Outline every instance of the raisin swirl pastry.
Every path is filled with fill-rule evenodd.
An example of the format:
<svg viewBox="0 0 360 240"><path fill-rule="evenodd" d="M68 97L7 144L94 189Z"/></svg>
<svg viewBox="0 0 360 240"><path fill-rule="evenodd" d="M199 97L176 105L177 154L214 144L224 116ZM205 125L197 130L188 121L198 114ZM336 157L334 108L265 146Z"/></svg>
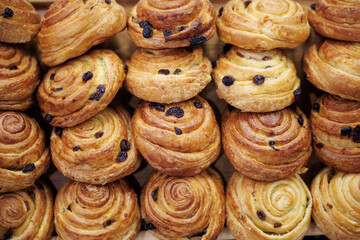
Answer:
<svg viewBox="0 0 360 240"><path fill-rule="evenodd" d="M310 27L306 15L302 6L295 1L289 0L256 0L252 1L236 0L230 0L224 7L220 9L216 24L218 33L222 41L246 49L257 49L268 50L278 48L294 48L306 40L310 33Z"/></svg>
<svg viewBox="0 0 360 240"><path fill-rule="evenodd" d="M45 19L42 23L42 27L37 37L37 41L43 63L49 66L55 66L60 64L71 58L77 57L87 52L90 48L103 42L107 39L123 30L126 26L127 16L123 7L114 0L67 0L56 0L45 14Z"/></svg>
<svg viewBox="0 0 360 240"><path fill-rule="evenodd" d="M233 106L246 112L269 112L283 109L293 103L297 94L300 90L300 80L296 74L296 69L294 63L280 50L257 51L247 50L236 47L232 47L227 53L217 61L216 67L213 71L212 75L217 87L217 94L227 102Z"/></svg>
<svg viewBox="0 0 360 240"><path fill-rule="evenodd" d="M10 112L1 112L0 117L0 192L4 192L13 191L25 188L32 185L47 169L50 163L50 151L45 145L45 134L36 121L22 113Z"/></svg>
<svg viewBox="0 0 360 240"><path fill-rule="evenodd" d="M5 193L0 193L0 239L9 239L26 240L33 239L50 240L52 235L54 226L53 219L53 199L51 189L44 184L39 182L25 189L13 192Z"/></svg>
<svg viewBox="0 0 360 240"><path fill-rule="evenodd" d="M249 239L264 240L298 240L303 239L311 221L312 199L309 189L298 174L285 179L271 182L265 182L255 181L242 175L235 171L228 183L226 195L226 221L228 228L235 238L243 240Z"/></svg>
<svg viewBox="0 0 360 240"><path fill-rule="evenodd" d="M49 70L40 85L37 94L37 99L40 107L43 112L42 114L46 121L50 123L52 126L71 127L83 122L92 117L105 108L111 102L122 85L125 75L122 61L112 50L94 50L87 54L58 66Z"/></svg>
<svg viewBox="0 0 360 240"><path fill-rule="evenodd" d="M143 100L162 103L171 103L184 101L194 97L202 91L211 80L210 74L212 70L210 60L204 56L202 48L199 46L190 51L186 50L185 48L157 50L137 49L126 63L128 70L125 82L125 85L130 92Z"/></svg>
<svg viewBox="0 0 360 240"><path fill-rule="evenodd" d="M159 239L177 239L181 240L194 239L216 239L223 227L225 222L225 205L224 188L221 177L215 170L209 168L199 174L191 177L173 177L157 171L152 174L143 188L141 196L141 211L143 219L147 222L148 229Z"/></svg>
<svg viewBox="0 0 360 240"><path fill-rule="evenodd" d="M360 173L360 102L344 99L340 97L328 94L324 94L314 104L310 117L313 136L313 144L315 153L319 159L327 165L332 167L340 171L349 172L356 172Z"/></svg>
<svg viewBox="0 0 360 240"><path fill-rule="evenodd" d="M101 186L77 182L70 182L63 186L56 197L54 210L55 218L55 225L56 231L62 240L82 239L86 240L107 239L120 239L125 240L130 239L134 239L140 230L140 212L138 204L137 195L129 184L125 180L121 179L118 181Z"/></svg>
<svg viewBox="0 0 360 240"><path fill-rule="evenodd" d="M200 44L211 38L215 33L216 28L215 23L215 16L216 14L212 3L208 0L141 0L134 7L130 13L128 24L128 32L132 40L137 47L156 49L160 49L175 48L193 46Z"/></svg>
<svg viewBox="0 0 360 240"><path fill-rule="evenodd" d="M220 152L220 131L213 111L209 104L198 96L194 98L181 103L164 105L156 103L144 102L140 103L135 112L132 121L132 129L134 134L136 145L143 156L155 169L168 174L176 176L191 176L199 173L208 167L216 160Z"/></svg>
<svg viewBox="0 0 360 240"><path fill-rule="evenodd" d="M360 101L360 43L343 42L332 40L325 40L314 45L305 53L303 60L303 67L308 79L317 87L329 93L340 96L344 98Z"/></svg>

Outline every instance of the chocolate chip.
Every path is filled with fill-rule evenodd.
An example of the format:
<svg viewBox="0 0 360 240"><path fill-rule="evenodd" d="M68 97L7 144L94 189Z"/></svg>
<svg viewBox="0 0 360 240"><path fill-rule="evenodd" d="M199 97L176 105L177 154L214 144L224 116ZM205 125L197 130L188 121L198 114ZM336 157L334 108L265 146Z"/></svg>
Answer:
<svg viewBox="0 0 360 240"><path fill-rule="evenodd" d="M314 103L312 110L315 112L319 112L320 108L320 104L318 103Z"/></svg>
<svg viewBox="0 0 360 240"><path fill-rule="evenodd" d="M146 28L144 27L148 26L152 28L153 26L147 21L141 21L139 24L139 26L142 28Z"/></svg>
<svg viewBox="0 0 360 240"><path fill-rule="evenodd" d="M199 35L201 36L196 36L190 40L190 46L195 46L205 42L207 39L205 36Z"/></svg>
<svg viewBox="0 0 360 240"><path fill-rule="evenodd" d="M351 126L346 127L341 129L341 134L342 136L346 136L350 137L350 135L352 131L352 130Z"/></svg>
<svg viewBox="0 0 360 240"><path fill-rule="evenodd" d="M270 60L273 58L270 56L265 56L260 60L265 61Z"/></svg>
<svg viewBox="0 0 360 240"><path fill-rule="evenodd" d="M235 53L238 55L238 56L243 58L244 56L244 55L238 52Z"/></svg>
<svg viewBox="0 0 360 240"><path fill-rule="evenodd" d="M54 78L56 74L57 73L52 73L50 77L50 80L54 80Z"/></svg>
<svg viewBox="0 0 360 240"><path fill-rule="evenodd" d="M13 233L11 230L9 230L5 232L3 237L4 239L5 240L10 239L12 237Z"/></svg>
<svg viewBox="0 0 360 240"><path fill-rule="evenodd" d="M154 230L157 228L151 223L147 223L146 225L146 229L150 230Z"/></svg>
<svg viewBox="0 0 360 240"><path fill-rule="evenodd" d="M269 141L269 144L272 149L276 151L278 151L280 150L274 147L275 143L275 141Z"/></svg>
<svg viewBox="0 0 360 240"><path fill-rule="evenodd" d="M299 88L294 91L295 100L299 99L299 98L301 94L301 88Z"/></svg>
<svg viewBox="0 0 360 240"><path fill-rule="evenodd" d="M24 173L26 173L34 170L35 168L35 164L33 163L32 163L25 165L25 166L22 171Z"/></svg>
<svg viewBox="0 0 360 240"><path fill-rule="evenodd" d="M224 76L222 80L222 82L225 86L229 86L233 85L234 81L235 81L233 77L231 76Z"/></svg>
<svg viewBox="0 0 360 240"><path fill-rule="evenodd" d="M112 220L107 220L107 221L103 223L104 228L108 227L109 226L114 222L116 221L114 220L110 219Z"/></svg>
<svg viewBox="0 0 360 240"><path fill-rule="evenodd" d="M128 66L126 65L124 65L124 71L126 75L128 72Z"/></svg>
<svg viewBox="0 0 360 240"><path fill-rule="evenodd" d="M274 228L278 228L282 226L282 224L278 222L277 222L275 223L274 224Z"/></svg>
<svg viewBox="0 0 360 240"><path fill-rule="evenodd" d="M256 85L260 85L264 83L265 79L265 77L261 75L256 75L253 77L253 81Z"/></svg>
<svg viewBox="0 0 360 240"><path fill-rule="evenodd" d="M178 75L181 71L181 69L176 69L174 72L175 75Z"/></svg>
<svg viewBox="0 0 360 240"><path fill-rule="evenodd" d="M13 65L12 65L8 68L11 70L17 70L19 68L17 66Z"/></svg>
<svg viewBox="0 0 360 240"><path fill-rule="evenodd" d="M104 133L101 131L97 132L96 132L94 136L96 139L97 139L103 136Z"/></svg>
<svg viewBox="0 0 360 240"><path fill-rule="evenodd" d="M111 4L111 0L106 0L104 1L108 4Z"/></svg>
<svg viewBox="0 0 360 240"><path fill-rule="evenodd" d="M158 72L158 74L169 75L170 73L171 72L167 69L160 69Z"/></svg>
<svg viewBox="0 0 360 240"><path fill-rule="evenodd" d="M173 129L175 129L175 133L178 135L181 135L182 134L182 130L176 127Z"/></svg>
<svg viewBox="0 0 360 240"><path fill-rule="evenodd" d="M316 3L312 3L314 4L311 4L311 9L315 10L316 7Z"/></svg>
<svg viewBox="0 0 360 240"><path fill-rule="evenodd" d="M211 61L212 67L213 69L217 67L217 60L213 60Z"/></svg>
<svg viewBox="0 0 360 240"><path fill-rule="evenodd" d="M165 37L167 37L173 35L173 34L172 30L168 29L166 29L163 33Z"/></svg>
<svg viewBox="0 0 360 240"><path fill-rule="evenodd" d="M181 108L177 106L178 107L173 107L167 110L165 114L167 115L165 116L170 116L170 115L174 116L178 118L182 118L184 116L184 112Z"/></svg>
<svg viewBox="0 0 360 240"><path fill-rule="evenodd" d="M122 162L126 160L127 158L127 153L125 151L121 151L118 155L116 159L117 162Z"/></svg>
<svg viewBox="0 0 360 240"><path fill-rule="evenodd" d="M146 26L143 28L143 32L142 33L144 38L151 38L153 34L153 30L152 29L150 26Z"/></svg>
<svg viewBox="0 0 360 240"><path fill-rule="evenodd" d="M122 151L126 151L130 150L130 144L127 140L123 139L122 139L120 143L121 152Z"/></svg>
<svg viewBox="0 0 360 240"><path fill-rule="evenodd" d="M303 127L304 121L304 119L302 114L300 114L297 120L301 127L302 125Z"/></svg>
<svg viewBox="0 0 360 240"><path fill-rule="evenodd" d="M82 77L83 81L86 82L91 79L93 78L93 73L89 71L85 73L84 73Z"/></svg>
<svg viewBox="0 0 360 240"><path fill-rule="evenodd" d="M44 116L46 122L51 122L53 120L53 116L49 114L46 114L45 117Z"/></svg>
<svg viewBox="0 0 360 240"><path fill-rule="evenodd" d="M97 88L97 92L95 97L96 101L99 101L104 94L105 92L105 86L103 85L99 85Z"/></svg>
<svg viewBox="0 0 360 240"><path fill-rule="evenodd" d="M258 218L263 221L267 220L266 219L266 215L262 210L258 210L257 213Z"/></svg>
<svg viewBox="0 0 360 240"><path fill-rule="evenodd" d="M158 192L158 188L154 189L156 190L153 190L151 194L154 201L157 201L158 197L157 196Z"/></svg>
<svg viewBox="0 0 360 240"><path fill-rule="evenodd" d="M60 138L62 135L63 128L59 127L55 127L54 130L55 135L59 136Z"/></svg>
<svg viewBox="0 0 360 240"><path fill-rule="evenodd" d="M63 88L52 88L51 90L54 92L58 92L63 90Z"/></svg>
<svg viewBox="0 0 360 240"><path fill-rule="evenodd" d="M330 203L327 203L327 205L329 208L330 209L334 208L333 207Z"/></svg>
<svg viewBox="0 0 360 240"><path fill-rule="evenodd" d="M317 143L316 146L319 150L320 149L324 147L325 146L321 143Z"/></svg>
<svg viewBox="0 0 360 240"><path fill-rule="evenodd" d="M203 107L200 101L196 100L198 101L195 101L194 106L197 108L203 108Z"/></svg>
<svg viewBox="0 0 360 240"><path fill-rule="evenodd" d="M74 153L75 152L80 150L80 147L76 146L74 147L73 148Z"/></svg>
<svg viewBox="0 0 360 240"><path fill-rule="evenodd" d="M231 44L225 44L223 48L223 53L226 54L229 52L232 46Z"/></svg>
<svg viewBox="0 0 360 240"><path fill-rule="evenodd" d="M224 9L224 7L221 7L219 10L219 15L217 16L221 17Z"/></svg>
<svg viewBox="0 0 360 240"><path fill-rule="evenodd" d="M0 15L3 16L4 18L8 18L13 17L14 13L12 9L7 7L3 10L5 11Z"/></svg>

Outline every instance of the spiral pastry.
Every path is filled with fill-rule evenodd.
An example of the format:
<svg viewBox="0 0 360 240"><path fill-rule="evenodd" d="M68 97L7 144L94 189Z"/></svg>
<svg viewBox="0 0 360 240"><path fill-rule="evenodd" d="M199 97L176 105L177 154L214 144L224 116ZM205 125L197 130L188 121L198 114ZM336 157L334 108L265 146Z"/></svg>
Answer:
<svg viewBox="0 0 360 240"><path fill-rule="evenodd" d="M211 38L215 33L216 28L215 23L215 18L216 14L212 3L208 0L141 0L134 7L130 13L128 24L128 32L132 40L137 47L156 49L176 48L183 47L194 46L202 43Z"/></svg>
<svg viewBox="0 0 360 240"><path fill-rule="evenodd" d="M313 107L310 118L313 135L313 146L317 157L327 165L332 167L340 171L349 172L360 172L360 102L345 99L329 94L325 94L316 101Z"/></svg>
<svg viewBox="0 0 360 240"><path fill-rule="evenodd" d="M210 60L204 56L202 48L199 46L190 51L183 48L175 49L155 50L137 49L126 63L128 70L125 82L126 87L131 93L144 100L162 103L171 103L184 101L194 97L202 91L211 80L210 74L212 70Z"/></svg>
<svg viewBox="0 0 360 240"><path fill-rule="evenodd" d="M294 48L307 39L310 33L310 27L306 15L302 6L297 2L290 0L256 0L252 1L238 0L230 0L220 11L216 22L218 34L223 42L232 44L239 47L247 49L255 49L268 50L278 48Z"/></svg>
<svg viewBox="0 0 360 240"><path fill-rule="evenodd" d="M37 37L37 41L43 63L49 66L55 66L60 64L71 58L77 57L87 52L90 48L103 42L107 39L123 30L126 26L127 16L123 7L114 0L70 0L66 1L60 0L56 0L45 14L45 19L42 23L41 29Z"/></svg>
<svg viewBox="0 0 360 240"><path fill-rule="evenodd" d="M218 60L215 68L212 73L217 89L217 94L227 102L233 106L247 112L269 112L283 109L293 103L300 87L300 80L296 74L296 69L294 63L280 50L256 51L241 49L237 47L231 47L230 51Z"/></svg>
<svg viewBox="0 0 360 240"><path fill-rule="evenodd" d="M177 239L181 240L194 239L216 239L223 227L225 222L225 206L224 187L220 175L214 170L210 168L201 173L192 177L173 177L157 171L152 174L143 188L141 196L141 210L142 216L147 223L147 226L152 226L148 229L159 239Z"/></svg>
<svg viewBox="0 0 360 240"><path fill-rule="evenodd" d="M111 102L122 85L125 75L122 61L112 50L94 50L94 51L54 68L52 68L48 71L40 85L37 94L37 99L40 107L43 112L42 114L46 121L54 126L71 127L83 122L92 117L105 108Z"/></svg>
<svg viewBox="0 0 360 240"><path fill-rule="evenodd" d="M134 133L136 145L143 156L155 169L168 174L176 176L192 176L199 173L216 160L220 152L220 131L213 111L209 104L198 96L194 98L181 103L165 105L156 103L144 102L140 103L136 110L132 120L132 129Z"/></svg>
<svg viewBox="0 0 360 240"><path fill-rule="evenodd" d="M360 43L343 42L331 40L325 40L314 45L308 50L304 56L303 63L303 67L308 79L317 87L329 93L340 96L344 98L360 101Z"/></svg>
<svg viewBox="0 0 360 240"><path fill-rule="evenodd" d="M266 240L299 240L303 238L311 223L312 198L309 190L299 175L295 175L285 179L272 182L259 182L246 177L235 171L228 183L226 195L226 221L228 228L235 238L243 240L247 239Z"/></svg>
<svg viewBox="0 0 360 240"><path fill-rule="evenodd" d="M55 225L56 231L62 240L82 239L86 240L107 239L120 239L125 240L130 239L134 239L140 230L140 212L136 194L132 188L124 179L102 186L76 182L70 182L63 186L56 197L54 210L55 218Z"/></svg>
<svg viewBox="0 0 360 240"><path fill-rule="evenodd" d="M21 113L9 112L1 112L0 116L0 192L14 191L25 188L32 185L47 169L50 163L50 151L45 145L45 134L36 121Z"/></svg>

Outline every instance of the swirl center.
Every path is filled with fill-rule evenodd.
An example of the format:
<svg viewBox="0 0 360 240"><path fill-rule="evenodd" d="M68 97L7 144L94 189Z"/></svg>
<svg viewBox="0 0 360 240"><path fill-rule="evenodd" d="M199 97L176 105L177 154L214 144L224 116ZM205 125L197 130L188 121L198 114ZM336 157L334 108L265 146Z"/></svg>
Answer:
<svg viewBox="0 0 360 240"><path fill-rule="evenodd" d="M87 184L81 184L80 187L77 192L78 199L82 205L89 206L89 207L94 206L100 206L107 202L109 198L110 195L109 190L107 187L95 185Z"/></svg>
<svg viewBox="0 0 360 240"><path fill-rule="evenodd" d="M9 133L15 134L20 132L24 130L25 126L25 122L21 115L20 115L16 113L9 113L4 117L3 122L4 130Z"/></svg>
<svg viewBox="0 0 360 240"><path fill-rule="evenodd" d="M275 127L280 124L279 123L282 117L282 113L280 111L274 112L262 114L257 115L259 116L259 121L264 125L268 127Z"/></svg>
<svg viewBox="0 0 360 240"><path fill-rule="evenodd" d="M15 228L19 226L25 221L26 215L24 211L25 211L25 209L23 205L16 197L3 195L3 198L0 198L0 225L1 227L10 228Z"/></svg>
<svg viewBox="0 0 360 240"><path fill-rule="evenodd" d="M289 209L294 203L294 196L289 192L284 189L279 189L278 191L274 192L272 197L272 201L276 209L277 209L280 211L285 211Z"/></svg>
<svg viewBox="0 0 360 240"><path fill-rule="evenodd" d="M281 15L287 12L289 7L288 3L282 0L264 0L260 2L259 3L257 6L257 10L258 10L265 13L275 15Z"/></svg>
<svg viewBox="0 0 360 240"><path fill-rule="evenodd" d="M179 8L180 7L188 4L189 0L176 0L166 1L166 3L165 4L163 0L148 0L149 7L150 6L159 9L165 9L163 10Z"/></svg>

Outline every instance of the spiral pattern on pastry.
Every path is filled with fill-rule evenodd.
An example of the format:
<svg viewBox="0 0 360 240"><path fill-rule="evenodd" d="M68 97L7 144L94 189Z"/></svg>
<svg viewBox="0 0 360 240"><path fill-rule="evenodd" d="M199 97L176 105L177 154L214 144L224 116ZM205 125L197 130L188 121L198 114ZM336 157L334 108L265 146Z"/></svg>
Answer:
<svg viewBox="0 0 360 240"><path fill-rule="evenodd" d="M360 43L343 42L332 40L325 40L310 47L304 56L303 63L303 67L308 79L317 87L329 93L348 99L360 101Z"/></svg>
<svg viewBox="0 0 360 240"><path fill-rule="evenodd" d="M128 24L128 32L133 42L138 47L153 49L161 49L185 47L196 45L201 43L211 38L215 33L216 28L215 23L215 17L216 15L213 4L208 0L141 0L134 7L130 13Z"/></svg>
<svg viewBox="0 0 360 240"><path fill-rule="evenodd" d="M209 104L199 96L181 103L164 105L160 104L145 102L140 103L135 112L132 121L132 129L134 133L136 145L138 149L143 156L155 169L168 174L176 176L192 176L199 173L208 167L216 160L220 152L220 131L213 111Z"/></svg>
<svg viewBox="0 0 360 240"><path fill-rule="evenodd" d="M220 175L214 170L210 168L192 177L173 177L157 171L152 174L143 188L141 196L141 210L143 219L148 223L152 225L151 232L159 239L177 239L181 240L194 239L216 239L223 227L225 222L225 206L224 187Z"/></svg>
<svg viewBox="0 0 360 240"><path fill-rule="evenodd" d="M310 156L312 151L310 126L305 114L298 108L295 110L288 108L280 111L267 113L244 113L234 108L231 113L226 109L223 117L222 134L223 148L225 154L236 170L248 177L260 181L274 181L286 178L297 173L301 173L305 164Z"/></svg>
<svg viewBox="0 0 360 240"><path fill-rule="evenodd" d="M134 239L140 230L140 212L138 204L137 195L129 184L125 180L121 179L118 181L101 186L77 182L70 182L63 186L56 197L54 210L55 216L55 226L56 230L61 240L84 239L88 240L103 239Z"/></svg>
<svg viewBox="0 0 360 240"><path fill-rule="evenodd" d="M0 192L4 192L13 191L25 188L32 185L47 169L50 163L50 151L45 145L45 136L44 132L36 121L22 113L10 112L2 112L0 115L0 179Z"/></svg>
<svg viewBox="0 0 360 240"><path fill-rule="evenodd" d="M306 232L310 225L311 220L312 202L312 198L309 190L299 175L295 175L285 179L272 182L259 182L246 177L235 171L228 183L226 197L226 221L228 228L236 239L279 240L302 240Z"/></svg>
<svg viewBox="0 0 360 240"><path fill-rule="evenodd" d="M247 50L236 47L231 47L230 51L217 61L217 65L212 74L214 80L217 87L217 94L227 102L233 106L247 112L268 112L280 110L292 104L295 100L296 91L300 88L300 80L296 74L296 69L294 63L280 50L257 51Z"/></svg>
<svg viewBox="0 0 360 240"><path fill-rule="evenodd" d="M52 67L60 64L71 58L77 57L87 52L90 48L103 42L107 39L123 30L126 26L127 16L123 7L114 0L56 0L45 14L41 29L37 37L37 41L43 63Z"/></svg>
<svg viewBox="0 0 360 240"><path fill-rule="evenodd" d="M252 1L236 0L230 0L221 10L216 22L218 35L222 41L246 49L257 49L268 50L278 48L294 48L307 39L310 33L310 27L306 15L302 6L295 1L289 0L256 0Z"/></svg>
<svg viewBox="0 0 360 240"><path fill-rule="evenodd" d="M200 46L195 48L190 52L184 48L176 49L155 50L137 49L126 63L128 70L125 82L125 85L130 92L143 100L162 103L171 103L184 101L194 97L202 91L211 80L211 63L209 59L203 55L203 51Z"/></svg>
<svg viewBox="0 0 360 240"><path fill-rule="evenodd" d="M112 50L94 50L94 51L49 70L40 85L37 94L37 99L40 107L43 112L42 114L47 122L54 126L71 127L83 122L92 117L105 108L111 102L122 85L125 75L122 61Z"/></svg>
<svg viewBox="0 0 360 240"><path fill-rule="evenodd" d="M310 117L313 136L313 147L317 157L327 165L332 167L340 171L349 172L360 172L360 102L344 99L340 97L328 94L324 94L315 103Z"/></svg>

